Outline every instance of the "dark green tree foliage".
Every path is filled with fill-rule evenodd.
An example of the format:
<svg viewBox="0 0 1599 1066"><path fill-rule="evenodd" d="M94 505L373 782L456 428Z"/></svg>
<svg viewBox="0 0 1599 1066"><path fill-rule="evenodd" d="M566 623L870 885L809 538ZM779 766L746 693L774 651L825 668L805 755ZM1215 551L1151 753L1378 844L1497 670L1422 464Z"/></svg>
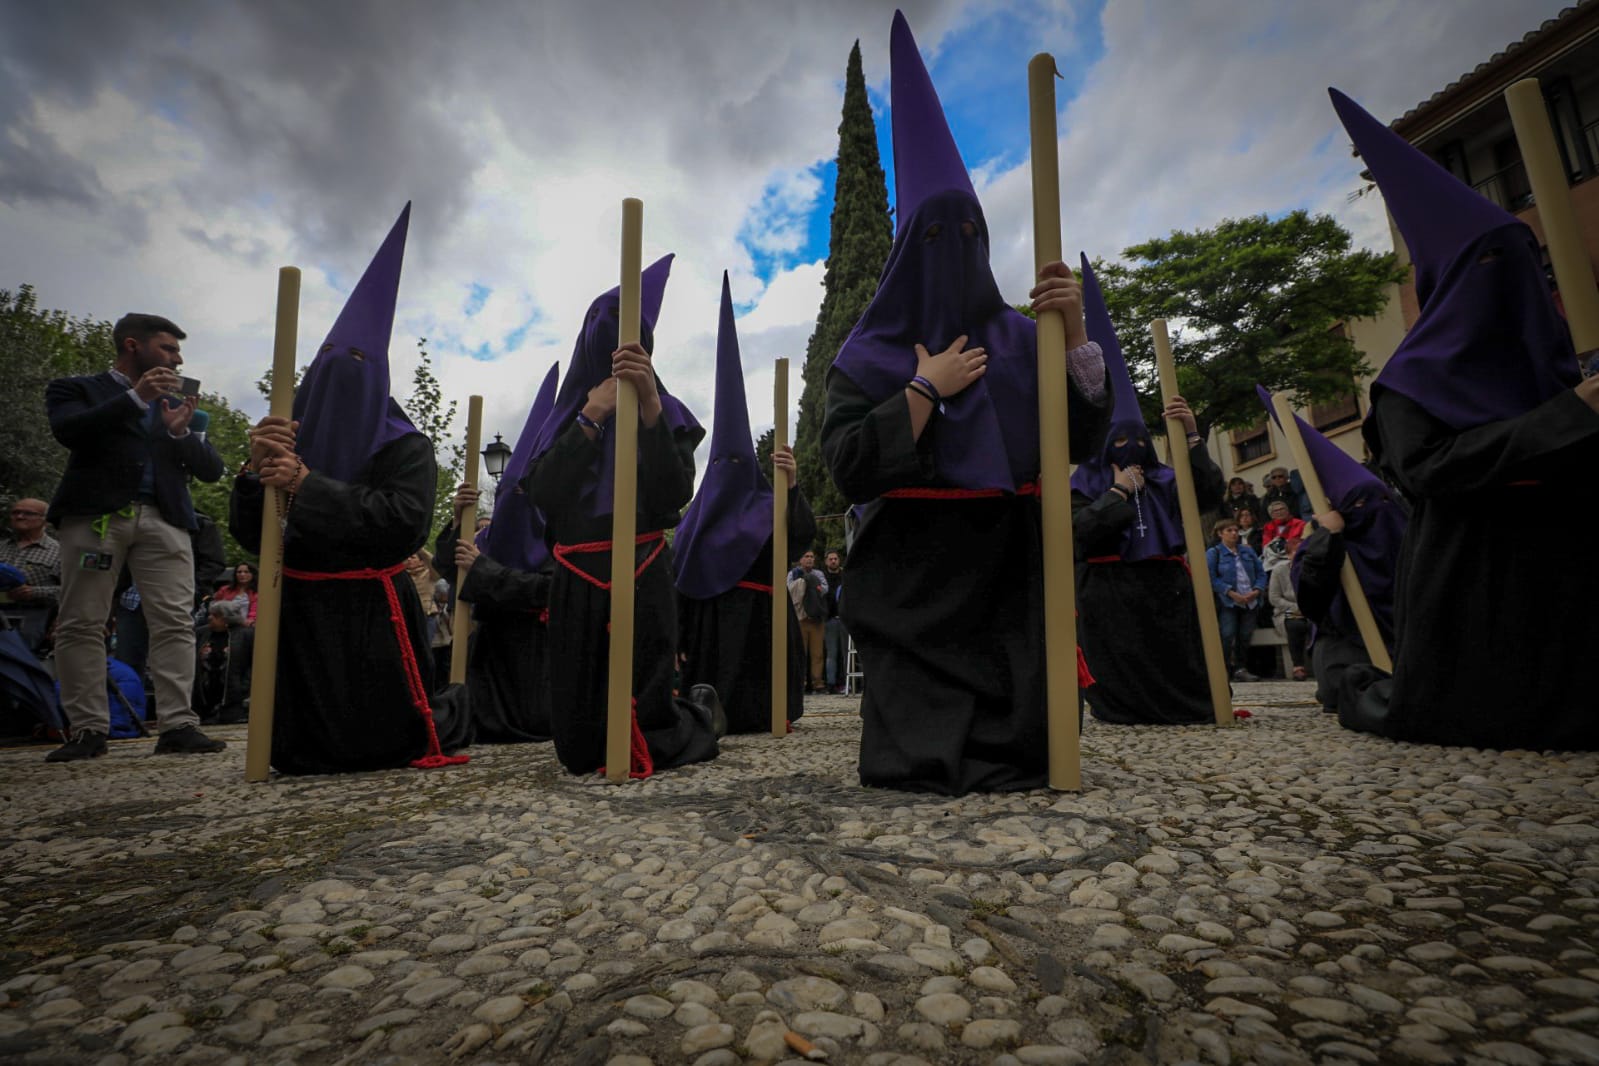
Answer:
<svg viewBox="0 0 1599 1066"><path fill-rule="evenodd" d="M65 467L67 453L50 432L44 401L45 385L54 378L101 372L110 366L114 356L111 323L75 317L58 310L40 311L32 285L22 285L16 292L0 290L0 375L8 399L4 417L0 419L0 498L34 497L49 500Z"/></svg>
<svg viewBox="0 0 1599 1066"><path fill-rule="evenodd" d="M893 235L884 176L857 42L851 51L847 66L828 257L824 281L824 296L815 329L807 344L795 447L800 485L818 516L844 512L846 503L828 475L820 446L826 374L841 345L870 302L892 245Z"/></svg>
<svg viewBox="0 0 1599 1066"><path fill-rule="evenodd" d="M1349 394L1355 378L1371 372L1363 354L1337 325L1344 321L1375 316L1385 306L1392 286L1406 276L1393 255L1351 250L1351 236L1332 217L1297 211L1274 221L1262 215L1223 221L1211 230L1173 233L1123 250L1127 263L1093 264L1150 426L1161 431L1158 379L1149 327L1155 318L1168 319L1181 392L1194 410L1202 431L1243 427L1259 422L1264 415L1254 388L1258 383L1275 392L1286 392L1296 405L1333 401Z"/></svg>
<svg viewBox="0 0 1599 1066"><path fill-rule="evenodd" d="M773 477L771 461L774 448L774 430L768 429L757 437L754 443L757 467L763 471L769 480Z"/></svg>

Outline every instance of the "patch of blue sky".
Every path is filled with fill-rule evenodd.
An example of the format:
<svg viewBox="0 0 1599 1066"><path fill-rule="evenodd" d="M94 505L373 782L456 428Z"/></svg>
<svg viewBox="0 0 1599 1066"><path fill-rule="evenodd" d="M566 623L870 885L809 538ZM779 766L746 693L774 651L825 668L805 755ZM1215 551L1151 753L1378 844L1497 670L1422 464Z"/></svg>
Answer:
<svg viewBox="0 0 1599 1066"><path fill-rule="evenodd" d="M475 281L469 286L467 298L463 307L463 314L470 318L482 310L493 291L491 287Z"/></svg>
<svg viewBox="0 0 1599 1066"><path fill-rule="evenodd" d="M751 259L752 270L764 284L777 274L799 263L825 257L827 244L827 217L831 210L833 161L804 170L773 175L758 202L743 221L738 237L739 242ZM825 201L820 226L821 252L813 254L818 226L816 218L818 206ZM751 305L736 300L736 306L746 308Z"/></svg>

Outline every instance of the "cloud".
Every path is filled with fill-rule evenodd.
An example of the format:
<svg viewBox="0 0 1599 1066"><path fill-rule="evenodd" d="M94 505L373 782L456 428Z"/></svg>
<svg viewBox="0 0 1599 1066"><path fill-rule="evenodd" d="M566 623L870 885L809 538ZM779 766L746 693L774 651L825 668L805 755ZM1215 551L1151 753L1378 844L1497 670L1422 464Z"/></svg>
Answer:
<svg viewBox="0 0 1599 1066"><path fill-rule="evenodd" d="M269 363L277 265L297 262L304 270L298 349L306 362L402 204L415 202L393 346L395 393L405 396L423 336L449 396L485 395L485 431L515 435L544 370L568 357L582 310L616 279L620 199L644 199L646 257L678 252L658 334L663 379L709 423L720 272L731 272L755 430L769 424L772 358L791 357L791 399L822 291L806 228L827 211L820 170L836 149L844 60L857 37L874 102L886 100L888 31L895 0L819 0L798 6L701 0L649 5L616 0L534 5L491 0L460 7L412 0L160 0L147 4L29 4L0 37L0 287L36 282L43 304L108 319L134 308L169 313L187 329L190 371L250 411L263 409L251 385ZM1028 53L1047 48L1062 58L1062 166L1066 247L1108 256L1141 239L1234 216L1302 207L1333 211L1366 242L1387 242L1376 198L1345 206L1357 169L1323 91L1336 83L1386 118L1400 113L1555 12L1559 0L1516 5L1460 0L1449 15L1394 0L1323 6L1228 0L1199 5L927 1L905 5L980 183L1002 288L1018 300L1032 276L1023 71Z"/></svg>

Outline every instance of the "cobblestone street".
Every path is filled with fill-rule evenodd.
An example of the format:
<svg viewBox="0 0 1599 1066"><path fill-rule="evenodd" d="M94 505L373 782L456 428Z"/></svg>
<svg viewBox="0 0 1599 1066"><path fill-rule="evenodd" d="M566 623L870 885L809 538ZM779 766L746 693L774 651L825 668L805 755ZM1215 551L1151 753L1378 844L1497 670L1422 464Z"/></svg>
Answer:
<svg viewBox="0 0 1599 1066"><path fill-rule="evenodd" d="M1599 758L1415 747L1348 733L1313 706L1309 684L1239 685L1237 701L1255 715L1232 729L1086 726L1083 791L940 799L858 787L856 700L818 697L791 738L730 737L719 760L619 788L562 773L548 744L472 749L468 767L243 784L244 728L217 730L231 744L224 756L152 757L153 740L116 742L103 760L46 766L43 747L0 751L6 822L0 840L0 1060L30 1063L694 1063L706 1066L803 1060L806 1041L829 1063L1555 1063L1599 1060Z"/></svg>

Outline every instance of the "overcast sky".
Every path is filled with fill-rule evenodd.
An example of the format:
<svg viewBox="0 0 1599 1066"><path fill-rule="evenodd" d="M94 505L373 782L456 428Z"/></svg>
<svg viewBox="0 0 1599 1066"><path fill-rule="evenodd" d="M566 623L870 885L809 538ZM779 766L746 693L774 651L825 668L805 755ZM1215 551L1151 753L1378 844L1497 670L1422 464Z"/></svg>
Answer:
<svg viewBox="0 0 1599 1066"><path fill-rule="evenodd" d="M645 201L645 258L678 253L656 337L659 374L710 425L719 275L731 271L755 431L771 426L772 358L791 356L797 404L800 365L820 300L845 59L858 38L887 166L889 0L720 0L436 3L419 0L154 0L149 3L0 1L0 289L34 283L42 306L110 320L131 309L173 316L188 332L186 371L254 415L265 409L250 383L269 365L277 267L293 263L304 270L299 352L308 362L361 270L407 199L415 202L392 346L395 392L404 397L422 336L450 397L485 394L485 435L515 436L547 366L568 358L580 316L593 296L616 283L620 199ZM1001 289L1020 302L1031 279L1025 61L1040 49L1058 56L1065 247L1110 257L1140 240L1243 215L1305 208L1334 213L1367 246L1389 248L1377 199L1347 203L1359 170L1324 91L1335 84L1388 122L1559 11L1558 0L1212 0L1194 4L927 0L904 5L985 205Z"/></svg>

